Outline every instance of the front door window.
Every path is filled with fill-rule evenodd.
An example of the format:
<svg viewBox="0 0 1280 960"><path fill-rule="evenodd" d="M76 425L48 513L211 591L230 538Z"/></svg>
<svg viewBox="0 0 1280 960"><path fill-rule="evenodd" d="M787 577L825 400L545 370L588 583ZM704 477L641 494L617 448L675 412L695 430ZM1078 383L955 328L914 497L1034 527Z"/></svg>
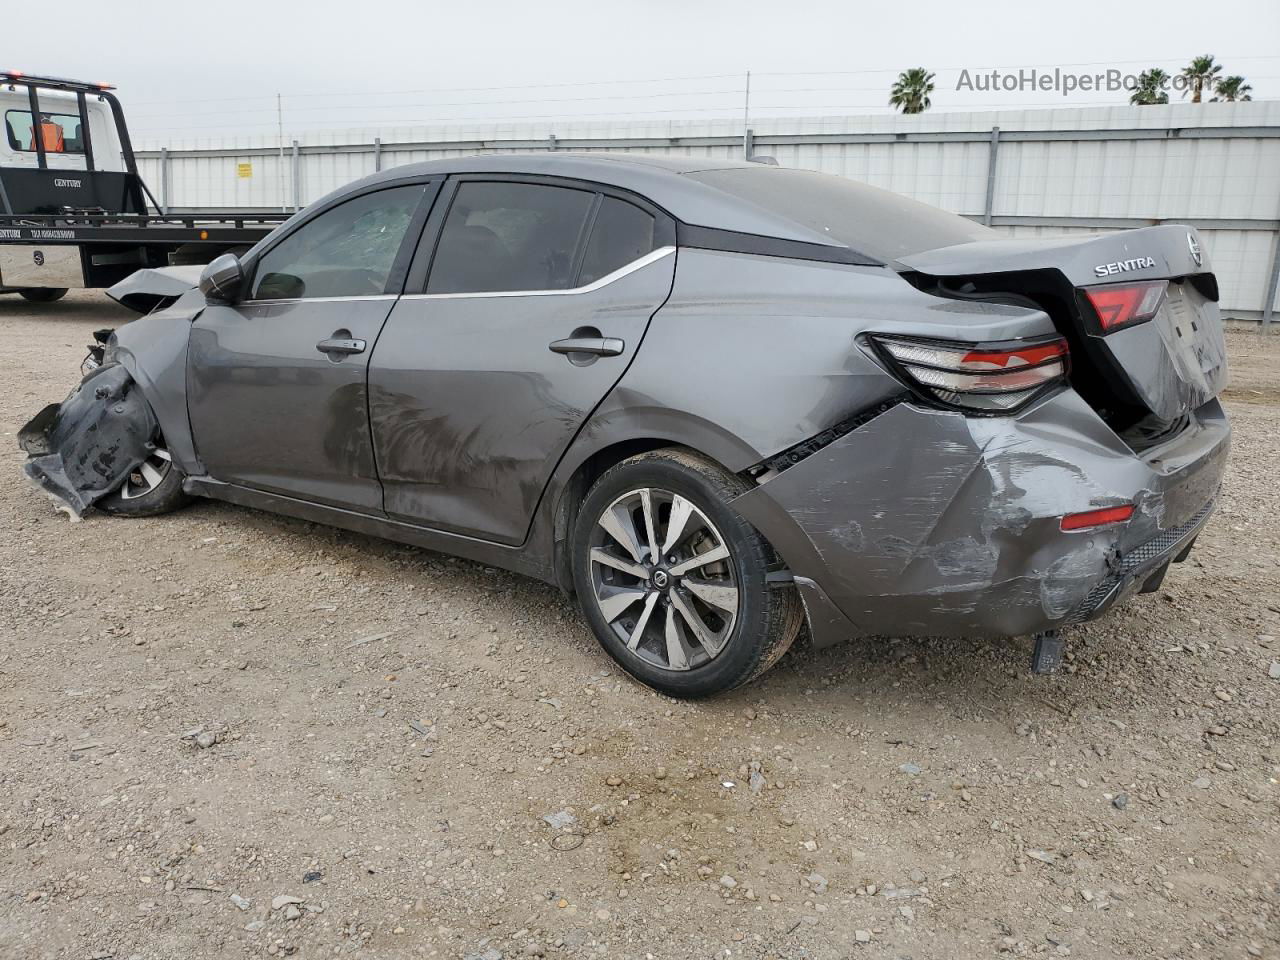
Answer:
<svg viewBox="0 0 1280 960"><path fill-rule="evenodd" d="M325 212L303 225L268 251L258 263L251 293L251 300L343 298L383 294L400 247L424 190L422 185L386 189L357 197Z"/></svg>

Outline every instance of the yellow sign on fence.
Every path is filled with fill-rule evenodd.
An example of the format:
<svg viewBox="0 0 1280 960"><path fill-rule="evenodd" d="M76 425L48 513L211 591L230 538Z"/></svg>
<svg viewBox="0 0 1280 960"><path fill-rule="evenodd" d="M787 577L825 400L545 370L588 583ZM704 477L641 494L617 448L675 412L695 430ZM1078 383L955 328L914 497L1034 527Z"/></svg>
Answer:
<svg viewBox="0 0 1280 960"><path fill-rule="evenodd" d="M237 164L237 176L242 179L251 178L253 174L253 170L252 163L248 162L241 162Z"/></svg>

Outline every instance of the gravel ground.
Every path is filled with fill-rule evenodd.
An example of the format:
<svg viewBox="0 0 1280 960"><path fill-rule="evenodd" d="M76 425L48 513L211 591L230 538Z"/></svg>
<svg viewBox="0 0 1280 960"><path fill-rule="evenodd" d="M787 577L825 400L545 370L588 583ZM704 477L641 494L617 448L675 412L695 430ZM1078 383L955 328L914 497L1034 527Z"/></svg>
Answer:
<svg viewBox="0 0 1280 960"><path fill-rule="evenodd" d="M365 957L926 958L1051 955L1214 958L1280 955L1280 678L1280 485L1280 338L1232 334L1235 450L1221 507L1189 562L1173 570L1162 589L1073 634L1068 670L1052 678L1030 676L1028 644L866 640L819 653L797 648L760 682L709 703L673 702L631 682L611 666L568 601L550 587L467 562L222 504L204 502L171 517L124 521L97 514L73 525L21 479L14 434L31 414L70 389L91 330L127 318L99 294L83 293L46 307L0 297L0 432L10 470L0 497L0 953L11 958Z"/></svg>

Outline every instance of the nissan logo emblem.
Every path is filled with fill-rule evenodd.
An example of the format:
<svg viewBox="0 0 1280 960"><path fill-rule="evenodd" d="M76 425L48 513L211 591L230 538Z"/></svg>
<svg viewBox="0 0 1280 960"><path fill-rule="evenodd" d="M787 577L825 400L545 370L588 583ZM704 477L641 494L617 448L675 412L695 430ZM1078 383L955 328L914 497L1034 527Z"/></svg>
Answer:
<svg viewBox="0 0 1280 960"><path fill-rule="evenodd" d="M1200 246L1193 233L1187 232L1187 243L1190 254L1196 266L1202 266L1203 262L1203 258Z"/></svg>

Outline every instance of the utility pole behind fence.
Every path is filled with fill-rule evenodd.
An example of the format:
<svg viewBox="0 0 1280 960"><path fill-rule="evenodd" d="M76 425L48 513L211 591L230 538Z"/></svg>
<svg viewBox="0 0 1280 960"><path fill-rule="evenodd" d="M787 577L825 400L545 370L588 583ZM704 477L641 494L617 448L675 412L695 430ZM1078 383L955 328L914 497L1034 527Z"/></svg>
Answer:
<svg viewBox="0 0 1280 960"><path fill-rule="evenodd" d="M171 204L171 169L167 147L162 147L160 151L161 181L161 214L167 214Z"/></svg>
<svg viewBox="0 0 1280 960"><path fill-rule="evenodd" d="M292 142L292 168L293 190L293 212L299 211L301 207L302 186L301 181L301 158L299 141L295 139Z"/></svg>
<svg viewBox="0 0 1280 960"><path fill-rule="evenodd" d="M287 212L285 181L284 146L284 141L281 94L277 92L278 149L278 182L280 206L281 212Z"/></svg>

